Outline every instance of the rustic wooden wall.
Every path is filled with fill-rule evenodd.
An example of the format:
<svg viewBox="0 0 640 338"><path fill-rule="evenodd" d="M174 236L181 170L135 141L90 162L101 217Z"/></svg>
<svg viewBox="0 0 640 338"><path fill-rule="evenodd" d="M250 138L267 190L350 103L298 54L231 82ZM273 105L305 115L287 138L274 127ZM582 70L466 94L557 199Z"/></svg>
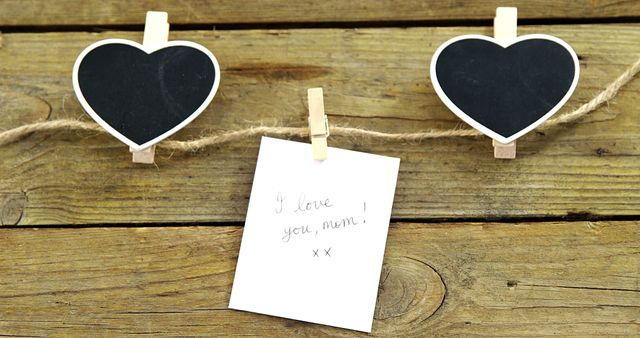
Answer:
<svg viewBox="0 0 640 338"><path fill-rule="evenodd" d="M494 161L488 138L433 139L419 144L386 143L374 140L330 137L330 145L398 157L402 160L373 333L380 336L461 335L632 335L640 333L640 109L639 78L624 88L614 100L575 125L529 134L518 142L518 158L513 161ZM523 24L519 33L549 33L567 40L580 55L582 76L577 91L559 115L585 103L640 57L640 1L513 1L507 4L494 1L281 1L28 1L4 0L0 4L0 130L31 122L71 117L87 120L73 93L70 76L75 56L91 42L112 36L140 40L145 10L167 10L173 30L170 39L189 39L205 45L216 54L222 69L221 87L211 106L193 123L172 138L179 139L258 125L305 126L307 87L323 86L330 123L394 132L466 127L437 99L427 75L430 57L439 44L453 36L466 33L491 34L491 20L497 5L518 4ZM116 335L128 333L187 335L350 335L354 332L226 309L257 154L258 138L207 149L190 155L158 151L156 168L132 163L126 147L107 135L75 131L31 135L0 150L0 335Z"/></svg>

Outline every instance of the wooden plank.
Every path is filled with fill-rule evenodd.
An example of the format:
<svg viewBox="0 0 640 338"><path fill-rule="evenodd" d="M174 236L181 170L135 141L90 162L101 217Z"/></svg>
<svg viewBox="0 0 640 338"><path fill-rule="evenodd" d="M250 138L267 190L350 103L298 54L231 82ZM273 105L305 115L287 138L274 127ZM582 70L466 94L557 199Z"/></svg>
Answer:
<svg viewBox="0 0 640 338"><path fill-rule="evenodd" d="M17 0L3 0L0 12L0 26L26 25L31 26L66 25L110 25L143 24L146 10L169 11L171 24L223 24L256 23L364 22L403 21L430 21L479 19L488 20L493 18L497 6L518 6L520 19L578 18L603 18L636 17L640 16L640 4L636 1L599 0L585 0L577 1L565 0L511 1L507 3L498 0L482 1L465 0L461 1L413 0L398 1L388 0L373 0L345 1L335 0L319 2L315 1L257 0L239 2L234 0L192 0L182 1L174 0L134 1L120 0L110 1L88 0L65 0L61 1L33 0L29 1Z"/></svg>
<svg viewBox="0 0 640 338"><path fill-rule="evenodd" d="M537 336L551 335L574 336L633 335L639 333L640 303L639 277L640 273L640 222L571 222L567 223L528 223L394 224L390 230L373 329L373 335L422 336L444 335ZM0 229L0 301L0 335L48 336L55 335L87 336L135 333L155 335L214 335L227 334L270 336L351 336L355 332L227 309L242 228L233 226L217 227L162 227L152 228Z"/></svg>
<svg viewBox="0 0 640 338"><path fill-rule="evenodd" d="M172 139L188 139L208 133L263 125L307 126L306 90L311 87L324 86L325 104L331 125L345 125L390 132L406 132L467 127L438 100L427 75L430 57L439 44L456 35L475 32L491 35L491 27L459 28L265 30L174 32L171 38L193 40L209 47L218 57L223 72L220 90L209 109ZM402 161L393 213L394 219L415 219L525 217L588 215L638 215L640 204L640 80L635 80L622 90L614 100L578 124L541 133L533 133L519 140L518 160L505 162L494 159L489 138L460 138L425 141L421 144L388 143L372 140L330 136L328 145L400 157ZM60 132L34 135L0 149L0 206L9 216L0 219L0 224L67 224L151 222L243 222L257 155L258 139L210 148L196 154L173 154L161 148L156 155L158 168L131 164L127 149L112 137L85 132ZM22 118L0 119L0 128L10 128L46 117L51 118L87 118L73 95L70 74L76 55L91 42L112 36L141 40L141 32L92 33L4 34L0 55L0 92L9 110L34 110ZM562 113L578 107L604 88L640 56L640 25L572 25L564 26L521 27L521 33L552 33L570 42L582 58L581 82Z"/></svg>

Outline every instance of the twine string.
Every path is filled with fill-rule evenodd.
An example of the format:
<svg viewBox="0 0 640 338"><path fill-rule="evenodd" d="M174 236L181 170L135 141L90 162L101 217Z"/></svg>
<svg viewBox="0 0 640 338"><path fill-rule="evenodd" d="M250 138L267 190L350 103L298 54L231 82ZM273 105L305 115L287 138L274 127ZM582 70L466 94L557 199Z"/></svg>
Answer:
<svg viewBox="0 0 640 338"><path fill-rule="evenodd" d="M309 131L308 127L276 127L261 126L205 136L197 139L184 141L172 140L166 140L156 144L160 148L183 152L200 150L206 147L232 142L263 135L281 137L309 137ZM387 141L402 142L420 142L427 139L458 137L470 137L483 135L478 131L474 129L429 130L411 133L390 133L350 127L330 126L331 136L363 137ZM603 90L589 101L573 111L549 120L540 126L537 130L547 130L556 126L576 122L616 96L621 88L631 81L640 71L640 58ZM36 122L0 132L0 146L15 142L35 132L49 132L63 130L79 130L99 132L107 132L96 123L69 119L59 119L50 121Z"/></svg>

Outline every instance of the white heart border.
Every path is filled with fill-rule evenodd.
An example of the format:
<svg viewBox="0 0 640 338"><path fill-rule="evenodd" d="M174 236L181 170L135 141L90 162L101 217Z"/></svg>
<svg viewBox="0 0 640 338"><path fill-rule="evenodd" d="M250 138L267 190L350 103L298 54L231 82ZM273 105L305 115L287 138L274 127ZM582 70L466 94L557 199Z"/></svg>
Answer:
<svg viewBox="0 0 640 338"><path fill-rule="evenodd" d="M167 42L160 45L156 45L152 48L147 48L141 44L131 40L114 38L97 41L84 49L77 58L73 68L72 79L74 91L84 109L94 120L110 134L137 151L146 149L172 135L190 123L203 112L213 99L218 89L221 77L219 64L213 53L203 46L194 42L188 41L176 40ZM192 47L202 52L210 58L214 66L215 76L214 83L209 94L199 107L183 121L169 130L157 137L143 144L137 144L116 130L107 123L93 110L84 97L80 88L78 78L78 73L79 67L83 59L89 52L98 47L107 44L125 44L139 49L148 54L168 47L181 46Z"/></svg>
<svg viewBox="0 0 640 338"><path fill-rule="evenodd" d="M535 128L548 119L553 115L566 103L573 93L577 85L580 74L580 67L577 55L570 45L563 40L553 36L544 34L532 34L520 36L512 40L508 44L503 44L494 38L488 36L476 34L468 34L455 37L447 41L440 46L432 56L430 67L430 75L433 86L437 94L446 106L456 115L472 127L477 130L497 141L504 144L512 142ZM563 98L547 113L530 125L517 133L507 138L500 135L476 121L465 113L454 104L443 91L438 81L436 71L436 64L439 57L443 50L450 45L458 41L468 39L479 39L492 42L506 48L514 44L525 40L538 39L543 39L555 42L563 46L570 54L574 60L575 70L575 75L572 83L569 89Z"/></svg>

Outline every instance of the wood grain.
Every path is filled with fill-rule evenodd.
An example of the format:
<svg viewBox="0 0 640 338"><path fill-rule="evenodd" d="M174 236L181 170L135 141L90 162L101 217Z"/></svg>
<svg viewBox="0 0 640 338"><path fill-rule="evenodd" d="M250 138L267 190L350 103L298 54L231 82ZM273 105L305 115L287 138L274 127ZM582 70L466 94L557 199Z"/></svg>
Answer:
<svg viewBox="0 0 640 338"><path fill-rule="evenodd" d="M243 1L240 6L236 0L154 0L138 1L118 0L110 1L88 0L59 0L55 1L41 0L2 0L0 14L0 26L95 25L112 25L143 24L146 10L168 11L171 24L219 24L355 22L470 20L475 19L492 19L498 6L518 6L520 18L537 19L571 18L575 19L596 18L640 17L640 3L636 1L596 0L546 0L528 1L522 0L510 1L486 0L482 1L466 0L451 1L423 0L370 0L348 1L333 0L320 2L316 1L256 0Z"/></svg>
<svg viewBox="0 0 640 338"><path fill-rule="evenodd" d="M571 222L567 223L522 223L394 224L390 230L373 329L374 336L488 335L492 336L549 335L574 336L635 335L639 332L640 304L639 274L640 270L640 222ZM215 227L92 228L74 229L0 229L0 322L0 335L49 336L54 335L81 336L137 334L199 335L320 336L352 336L354 332L317 325L227 309L242 228L234 226Z"/></svg>
<svg viewBox="0 0 640 338"><path fill-rule="evenodd" d="M307 120L306 89L321 86L325 89L325 107L332 125L344 125L390 132L406 132L467 127L439 101L428 78L428 64L436 46L453 36L471 32L491 34L491 28L464 28L266 30L173 32L171 38L192 40L204 44L216 54L222 67L221 89L210 107L173 139L187 139L210 133L262 125L305 126ZM640 209L640 80L634 80L611 102L580 123L543 133L532 132L518 141L518 159L511 161L494 160L489 138L460 138L425 141L421 144L386 143L367 139L329 137L329 145L402 158L393 216L395 220L412 219L533 217L637 215ZM132 164L128 149L111 136L72 131L33 135L0 149L0 200L13 216L0 219L3 225L139 223L150 222L239 222L244 219L260 139L214 147L192 154L174 154L161 150L156 155L157 167ZM0 51L0 95L11 119L0 119L0 129L48 118L87 118L73 94L70 76L75 57L91 42L112 36L141 40L141 32L4 34ZM521 33L553 33L572 44L582 59L581 79L576 92L561 113L575 108L593 97L640 56L640 25L523 26Z"/></svg>

